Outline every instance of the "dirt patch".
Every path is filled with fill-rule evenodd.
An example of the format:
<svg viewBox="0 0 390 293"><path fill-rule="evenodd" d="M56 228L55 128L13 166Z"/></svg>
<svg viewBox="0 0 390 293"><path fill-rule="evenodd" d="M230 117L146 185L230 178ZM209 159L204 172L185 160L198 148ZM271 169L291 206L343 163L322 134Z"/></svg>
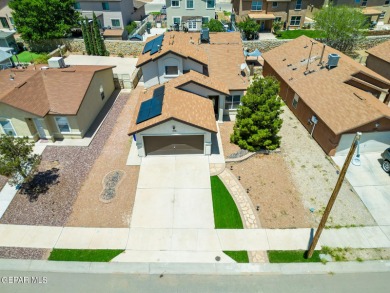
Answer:
<svg viewBox="0 0 390 293"><path fill-rule="evenodd" d="M225 158L229 157L228 156L237 152L240 150L240 147L230 142L230 136L233 132L234 121L227 121L218 125L220 132L223 148Z"/></svg>
<svg viewBox="0 0 390 293"><path fill-rule="evenodd" d="M9 247L0 247L0 258L7 259L27 259L42 260L46 260L48 257L50 253L50 249L41 249L31 248Z"/></svg>
<svg viewBox="0 0 390 293"><path fill-rule="evenodd" d="M0 175L0 191L1 191L3 187L4 187L8 180L8 178L4 176Z"/></svg>
<svg viewBox="0 0 390 293"><path fill-rule="evenodd" d="M365 249L343 248L333 248L325 247L323 251L332 256L333 261L353 261L376 260L390 260L390 248L383 248Z"/></svg>
<svg viewBox="0 0 390 293"><path fill-rule="evenodd" d="M73 211L66 225L68 226L97 227L129 227L130 223L131 215L134 203L139 172L139 166L126 166L126 162L131 146L131 139L127 134L129 127L131 115L133 114L141 88L139 87L132 91L130 97L124 106L123 110L117 118L117 122L100 155L93 165L88 177L81 188L76 201L73 206ZM115 197L109 202L102 202L101 197L104 187L103 181L106 175L114 170L120 170L124 172L123 179L117 187Z"/></svg>
<svg viewBox="0 0 390 293"><path fill-rule="evenodd" d="M227 169L233 167L232 171L237 177L240 176L240 182L245 189L249 189L249 196L255 208L259 207L259 211L256 211L260 220L262 228L294 228L313 227L313 221L308 209L305 209L302 203L300 195L295 187L290 174L286 172L287 168L283 158L280 154L276 154L264 155L258 154L242 162L228 164Z"/></svg>

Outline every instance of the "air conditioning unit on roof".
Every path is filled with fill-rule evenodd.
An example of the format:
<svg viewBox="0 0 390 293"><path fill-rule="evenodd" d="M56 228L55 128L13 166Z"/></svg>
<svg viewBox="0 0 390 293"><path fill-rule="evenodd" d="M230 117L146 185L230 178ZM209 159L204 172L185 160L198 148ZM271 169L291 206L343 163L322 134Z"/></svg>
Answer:
<svg viewBox="0 0 390 293"><path fill-rule="evenodd" d="M48 64L50 68L65 68L66 66L64 60L64 58L62 57L53 57L48 60Z"/></svg>

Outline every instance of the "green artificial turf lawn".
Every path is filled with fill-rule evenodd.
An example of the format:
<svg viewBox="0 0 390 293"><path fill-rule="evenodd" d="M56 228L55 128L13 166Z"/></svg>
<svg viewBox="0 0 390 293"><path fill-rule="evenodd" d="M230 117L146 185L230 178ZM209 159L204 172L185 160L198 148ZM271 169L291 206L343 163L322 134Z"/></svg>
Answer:
<svg viewBox="0 0 390 293"><path fill-rule="evenodd" d="M320 38L324 36L322 31L314 30L288 30L280 32L283 34L279 37L276 38L281 39L294 39L304 35L311 38Z"/></svg>
<svg viewBox="0 0 390 293"><path fill-rule="evenodd" d="M125 250L99 250L77 249L53 249L50 255L48 260L57 261L74 261L97 262L108 262Z"/></svg>
<svg viewBox="0 0 390 293"><path fill-rule="evenodd" d="M277 250L272 250L267 252L268 254L269 262L272 263L286 263L307 262L321 262L319 255L322 251L315 251L310 259L306 259L304 256L306 251L302 250L283 251Z"/></svg>
<svg viewBox="0 0 390 293"><path fill-rule="evenodd" d="M39 57L41 57L45 56L45 54L41 54L33 53L26 51L20 52L22 53L17 54L19 61L19 62L26 63L30 62L31 60L35 60ZM17 62L17 60L15 56L13 56L14 63L15 62Z"/></svg>
<svg viewBox="0 0 390 293"><path fill-rule="evenodd" d="M232 197L218 176L211 176L211 184L213 205L215 226L216 229L243 229L243 226L240 214Z"/></svg>
<svg viewBox="0 0 390 293"><path fill-rule="evenodd" d="M223 252L234 260L238 263L249 263L249 260L247 251L223 251Z"/></svg>

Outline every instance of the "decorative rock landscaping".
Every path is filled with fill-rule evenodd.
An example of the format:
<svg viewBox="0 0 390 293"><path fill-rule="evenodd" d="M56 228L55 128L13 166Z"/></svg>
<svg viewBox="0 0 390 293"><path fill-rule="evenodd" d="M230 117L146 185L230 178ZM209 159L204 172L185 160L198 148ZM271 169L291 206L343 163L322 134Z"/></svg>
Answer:
<svg viewBox="0 0 390 293"><path fill-rule="evenodd" d="M100 201L107 203L111 202L116 195L116 191L118 186L119 186L120 181L123 179L125 172L120 170L118 171L116 170L111 172L106 175L103 181L103 184L104 188L100 196Z"/></svg>

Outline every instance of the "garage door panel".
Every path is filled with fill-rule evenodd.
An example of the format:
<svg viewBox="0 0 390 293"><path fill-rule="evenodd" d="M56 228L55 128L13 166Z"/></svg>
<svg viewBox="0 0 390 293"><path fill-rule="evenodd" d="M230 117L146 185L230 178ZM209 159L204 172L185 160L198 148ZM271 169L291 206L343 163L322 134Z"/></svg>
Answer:
<svg viewBox="0 0 390 293"><path fill-rule="evenodd" d="M363 133L360 142L360 153L381 152L390 146L390 131L384 131L382 132L377 132ZM342 134L339 144L336 150L336 155L344 155L348 154L350 148L353 140L356 134Z"/></svg>
<svg viewBox="0 0 390 293"><path fill-rule="evenodd" d="M204 154L204 135L193 135L191 136L144 136L144 143L145 147L146 155L168 155L191 154Z"/></svg>

